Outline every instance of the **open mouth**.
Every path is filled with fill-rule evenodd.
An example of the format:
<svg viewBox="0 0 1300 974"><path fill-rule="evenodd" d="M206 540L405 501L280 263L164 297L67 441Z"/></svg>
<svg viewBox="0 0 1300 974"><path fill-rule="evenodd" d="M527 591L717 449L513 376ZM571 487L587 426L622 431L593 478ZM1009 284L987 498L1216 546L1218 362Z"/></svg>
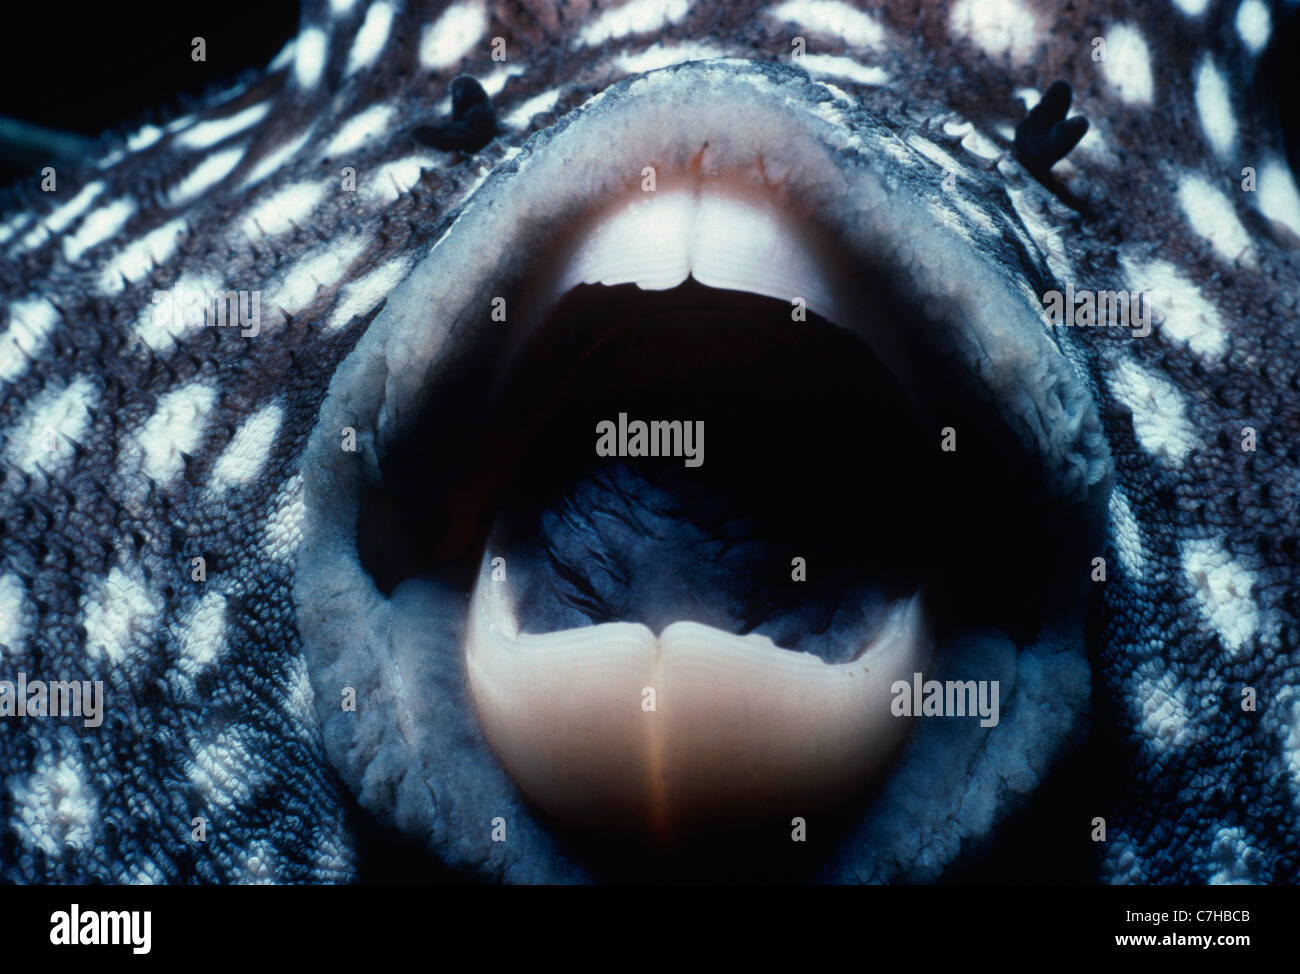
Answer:
<svg viewBox="0 0 1300 974"><path fill-rule="evenodd" d="M857 791L891 753L907 724L889 715L889 686L927 664L931 645L921 598L920 553L929 548L926 526L909 538L901 525L917 523L926 498L846 455L854 444L929 466L921 428L861 343L821 320L792 322L788 304L685 284L665 292L640 292L632 285L571 295L536 338L541 348L518 359L501 410L506 442L526 444L497 500L471 608L465 649L470 688L492 745L524 792L557 817L586 828L648 833L664 841L705 826L810 812ZM578 361L555 362L551 328L577 337ZM878 503L888 518L867 514Z"/></svg>
<svg viewBox="0 0 1300 974"><path fill-rule="evenodd" d="M791 823L864 808L895 764L915 721L913 689L943 670L948 645L990 631L1020 646L1080 622L1107 464L1087 395L1002 270L957 241L906 191L827 143L818 111L794 111L765 68L726 84L717 114L693 112L701 131L665 131L659 123L709 68L689 65L668 71L617 116L593 110L558 132L460 219L374 323L337 379L304 467L309 523L296 600L319 699L337 701L340 684L370 686L390 707L391 754L339 742L344 778L444 853L453 844L444 746L432 743L450 692L536 820L579 834L659 846L738 827L789 841ZM591 143L611 147L598 169L564 175ZM417 630L460 612L450 638ZM413 806L423 788L437 793L427 820ZM357 456L337 444L342 429L355 433ZM433 591L459 593L430 610ZM376 788L381 763L394 783ZM358 732L325 719L350 741Z"/></svg>

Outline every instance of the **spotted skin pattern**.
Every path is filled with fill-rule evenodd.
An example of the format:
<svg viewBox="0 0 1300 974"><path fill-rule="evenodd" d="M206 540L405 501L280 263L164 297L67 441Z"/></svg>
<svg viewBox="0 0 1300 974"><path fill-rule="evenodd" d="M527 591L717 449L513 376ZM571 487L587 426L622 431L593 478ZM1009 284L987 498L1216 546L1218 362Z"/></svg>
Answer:
<svg viewBox="0 0 1300 974"><path fill-rule="evenodd" d="M0 222L0 675L104 680L108 708L97 730L73 721L6 720L0 732L0 879L22 882L323 882L356 880L362 868L349 797L327 762L290 594L304 511L298 463L332 374L410 267L434 245L487 174L527 140L628 73L718 55L790 62L793 37L806 39L805 69L833 96L898 133L897 161L938 180L955 171L960 189L944 212L974 244L995 252L1014 237L1027 251L1026 301L1042 280L1156 292L1156 329L1145 341L1080 330L1057 338L1088 374L1115 465L1102 608L1089 634L1096 727L1113 742L1119 793L1080 817L1107 819L1096 878L1111 882L1295 882L1300 861L1300 715L1296 551L1300 457L1296 294L1300 209L1269 92L1258 88L1256 68L1290 7L1245 2L1049 4L1026 0L841 4L840 0L551 2L329 4L307 0L300 34L258 79L169 124L110 140L98 161L58 171L56 192L26 186ZM1090 131L1055 171L1069 203L1038 184L1013 158L1014 125L1055 79L1068 81ZM430 149L411 130L449 114L448 85L462 72L480 80L500 120L497 138L475 153ZM156 317L154 293L181 288L261 291L260 334ZM1256 430L1257 449L1242 450L1244 426ZM206 841L191 841L195 818L206 820ZM206 581L193 581L193 558L205 559ZM496 37L505 38L507 61L491 58ZM1259 188L1241 190L1247 165ZM1246 686L1258 709L1241 709Z"/></svg>

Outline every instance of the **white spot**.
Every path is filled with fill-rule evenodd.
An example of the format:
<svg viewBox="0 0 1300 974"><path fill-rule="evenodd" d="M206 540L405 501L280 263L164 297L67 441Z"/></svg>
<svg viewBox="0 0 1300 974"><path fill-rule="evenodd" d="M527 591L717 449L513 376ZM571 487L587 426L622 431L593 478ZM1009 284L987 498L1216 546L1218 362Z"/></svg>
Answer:
<svg viewBox="0 0 1300 974"><path fill-rule="evenodd" d="M326 326L331 330L341 328L350 322L355 316L363 314L378 305L406 277L410 263L404 258L393 258L347 286L341 291L340 299L331 313Z"/></svg>
<svg viewBox="0 0 1300 974"><path fill-rule="evenodd" d="M1133 514L1126 495L1118 486L1111 491L1109 502L1109 516L1110 536L1115 546L1124 573L1130 580L1138 580L1144 578L1146 571L1146 561L1139 526Z"/></svg>
<svg viewBox="0 0 1300 974"><path fill-rule="evenodd" d="M804 56L799 63L812 77L832 77L844 79L866 85L878 86L887 84L889 80L888 72L877 66L863 65L850 57L819 54L810 54Z"/></svg>
<svg viewBox="0 0 1300 974"><path fill-rule="evenodd" d="M258 839L253 841L241 855L239 863L240 877L238 881L241 885L278 885L278 880L275 865L282 857L268 840Z"/></svg>
<svg viewBox="0 0 1300 974"><path fill-rule="evenodd" d="M126 154L122 149L113 149L96 163L97 168L103 170L111 167L122 160Z"/></svg>
<svg viewBox="0 0 1300 974"><path fill-rule="evenodd" d="M620 54L614 60L615 66L620 70L630 74L641 73L677 64L695 60L705 60L723 56L723 52L713 46L691 41L667 45L656 43L640 51ZM554 94L558 96L558 89Z"/></svg>
<svg viewBox="0 0 1300 974"><path fill-rule="evenodd" d="M23 238L20 244L22 249L31 250L43 244L53 234L61 233L82 216L104 189L104 183L97 181L87 185L67 202L59 206L35 225Z"/></svg>
<svg viewBox="0 0 1300 974"><path fill-rule="evenodd" d="M536 114L552 111L561 92L558 88L531 97L511 111L502 121L505 126L511 128L525 128ZM634 73L649 69L645 68L630 68L619 62L620 69Z"/></svg>
<svg viewBox="0 0 1300 974"><path fill-rule="evenodd" d="M1228 651L1235 656L1255 635L1260 623L1259 611L1251 595L1255 581L1254 574L1234 560L1217 541L1206 539L1189 541L1182 550L1182 567L1199 608Z"/></svg>
<svg viewBox="0 0 1300 974"><path fill-rule="evenodd" d="M233 147L211 154L197 166L172 189L168 200L171 206L179 206L193 201L217 185L237 167L245 152L244 147Z"/></svg>
<svg viewBox="0 0 1300 974"><path fill-rule="evenodd" d="M1154 90L1149 49L1140 32L1128 24L1116 24L1105 37L1105 61L1099 62L1103 75L1122 100L1134 104L1147 104L1151 102Z"/></svg>
<svg viewBox="0 0 1300 974"><path fill-rule="evenodd" d="M1300 699L1293 699L1290 708L1290 725L1287 729L1287 733L1282 745L1282 756L1295 788L1300 793Z"/></svg>
<svg viewBox="0 0 1300 974"><path fill-rule="evenodd" d="M1175 387L1162 377L1127 359L1121 359L1107 383L1115 397L1132 411L1134 431L1140 443L1153 456L1180 465L1197 442L1186 413L1185 398Z"/></svg>
<svg viewBox="0 0 1300 974"><path fill-rule="evenodd" d="M192 149L205 149L255 125L265 117L269 110L269 104L264 103L251 106L233 115L200 123L176 138L176 143L180 146Z"/></svg>
<svg viewBox="0 0 1300 974"><path fill-rule="evenodd" d="M181 666L192 676L199 670L215 662L224 646L226 598L220 593L214 591L206 594L184 622L180 636Z"/></svg>
<svg viewBox="0 0 1300 974"><path fill-rule="evenodd" d="M1203 130L1214 151L1221 156L1227 156L1237 137L1237 127L1232 108L1227 82L1208 54L1197 69L1195 84L1195 101Z"/></svg>
<svg viewBox="0 0 1300 974"><path fill-rule="evenodd" d="M298 35L294 59L294 76L300 88L312 88L318 83L323 72L328 44L326 35L321 29L313 27L304 30Z"/></svg>
<svg viewBox="0 0 1300 974"><path fill-rule="evenodd" d="M884 30L874 18L865 13L837 0L788 0L770 11L771 17L797 25L801 29L814 33L834 35L850 46L865 47L880 45L884 39Z"/></svg>
<svg viewBox="0 0 1300 974"><path fill-rule="evenodd" d="M9 325L0 336L0 381L10 381L22 374L29 363L29 356L36 357L43 351L51 333L59 319L59 313L49 301L44 299L12 301L9 305Z"/></svg>
<svg viewBox="0 0 1300 974"><path fill-rule="evenodd" d="M1137 712L1141 733L1151 747L1158 752L1183 746L1195 738L1194 731L1188 720L1189 706L1184 688L1178 684L1171 673L1165 672L1157 680L1141 679L1134 690L1134 702Z"/></svg>
<svg viewBox="0 0 1300 974"><path fill-rule="evenodd" d="M70 263L78 260L86 251L116 235L136 211L136 204L130 199L122 198L90 214L74 234L63 241L65 259Z"/></svg>
<svg viewBox="0 0 1300 974"><path fill-rule="evenodd" d="M1271 17L1268 7L1260 0L1243 0L1238 9L1235 21L1236 30L1245 45L1252 54L1259 54L1267 44L1272 30Z"/></svg>
<svg viewBox="0 0 1300 974"><path fill-rule="evenodd" d="M268 153L260 159L253 165L243 183L246 187L255 184L277 170L297 154L305 144L310 134L310 129Z"/></svg>
<svg viewBox="0 0 1300 974"><path fill-rule="evenodd" d="M330 157L354 151L370 139L387 131L395 109L390 105L380 103L372 106L362 111L346 122L324 150L323 155Z"/></svg>
<svg viewBox="0 0 1300 974"><path fill-rule="evenodd" d="M1254 254L1249 238L1228 197L1203 177L1192 173L1185 173L1180 177L1178 190L1179 202L1193 230L1210 243L1221 256L1230 261L1241 259L1248 262L1253 260Z"/></svg>
<svg viewBox="0 0 1300 974"><path fill-rule="evenodd" d="M515 63L499 68L480 79L481 86L489 96L495 97L501 93L510 77L524 73L524 69ZM449 97L446 101L446 111L450 113L450 100Z"/></svg>
<svg viewBox="0 0 1300 974"><path fill-rule="evenodd" d="M85 212L104 189L104 183L97 181L87 185L70 200L56 209L41 222L51 233L61 233Z"/></svg>
<svg viewBox="0 0 1300 974"><path fill-rule="evenodd" d="M25 635L24 620L25 588L21 580L11 572L0 575L0 660L4 659L6 650L13 655L19 654Z"/></svg>
<svg viewBox="0 0 1300 974"><path fill-rule="evenodd" d="M276 72L286 67L292 62L295 54L298 39L292 38L284 45L268 66L268 72Z"/></svg>
<svg viewBox="0 0 1300 974"><path fill-rule="evenodd" d="M294 656L290 663L290 673L286 680L289 690L284 709L286 714L292 716L302 725L311 726L317 723L314 708L314 693L311 685L309 672L304 659L300 656Z"/></svg>
<svg viewBox="0 0 1300 974"><path fill-rule="evenodd" d="M164 129L165 133L174 133L186 129L196 121L197 116L191 113L177 118L167 123Z"/></svg>
<svg viewBox="0 0 1300 974"><path fill-rule="evenodd" d="M1120 265L1130 290L1151 292L1150 299L1159 329L1166 335L1184 343L1199 355L1212 358L1222 356L1227 348L1227 332L1216 306L1201 295L1200 289L1173 264L1159 260L1143 262L1121 256Z"/></svg>
<svg viewBox="0 0 1300 974"><path fill-rule="evenodd" d="M1256 194L1258 207L1263 214L1286 225L1296 234L1300 236L1300 196L1293 176L1287 164L1271 159L1259 168Z"/></svg>
<svg viewBox="0 0 1300 974"><path fill-rule="evenodd" d="M1031 110L1041 99L1041 95L1036 88L1028 87L1022 87L1014 90L1013 96L1022 101L1027 111Z"/></svg>
<svg viewBox="0 0 1300 974"><path fill-rule="evenodd" d="M251 483L259 477L268 460L283 419L283 409L278 405L273 403L263 407L247 419L231 441L214 466L210 483L211 489L219 491L233 486Z"/></svg>
<svg viewBox="0 0 1300 974"><path fill-rule="evenodd" d="M156 351L165 350L174 344L180 329L204 326L204 303L213 292L220 289L220 283L215 277L195 274L185 274L169 290L153 292L158 301L152 300L136 321L133 331L137 338Z"/></svg>
<svg viewBox="0 0 1300 974"><path fill-rule="evenodd" d="M266 776L241 738L236 727L221 732L216 739L195 750L193 762L187 770L189 779L209 804L223 808L235 808L245 804L265 780Z"/></svg>
<svg viewBox="0 0 1300 974"><path fill-rule="evenodd" d="M65 386L60 382L53 382L34 398L8 433L4 454L8 461L26 473L36 475L38 466L48 474L53 474L74 455L74 448L69 439L83 443L91 421L88 410L98 403L99 391L89 378L83 376Z"/></svg>
<svg viewBox="0 0 1300 974"><path fill-rule="evenodd" d="M1174 4L1186 15L1196 17L1201 15L1207 7L1209 0L1173 0Z"/></svg>
<svg viewBox="0 0 1300 974"><path fill-rule="evenodd" d="M376 2L369 7L364 20L356 35L353 45L350 51L346 73L351 74L368 67L378 58L388 40L394 15L393 6L384 2Z"/></svg>
<svg viewBox="0 0 1300 974"><path fill-rule="evenodd" d="M147 148L157 142L165 132L162 128L147 123L127 138L127 151L135 152Z"/></svg>
<svg viewBox="0 0 1300 974"><path fill-rule="evenodd" d="M364 250L368 240L359 236L345 241L333 241L326 247L315 251L298 260L285 274L271 302L290 314L294 314L306 307L314 300L319 290L335 286L341 282L351 264Z"/></svg>
<svg viewBox="0 0 1300 974"><path fill-rule="evenodd" d="M1211 852L1211 858L1218 868L1208 879L1208 885L1258 885L1261 880L1257 867L1260 863L1259 851L1248 840L1244 829L1237 827L1222 827L1217 831Z"/></svg>
<svg viewBox="0 0 1300 974"><path fill-rule="evenodd" d="M1039 41L1039 29L1033 12L1018 0L958 0L949 18L949 32L968 38L988 54L996 56L1009 55L1014 61L1023 62L1032 54Z"/></svg>
<svg viewBox="0 0 1300 974"><path fill-rule="evenodd" d="M368 199L383 202L394 202L418 183L422 169L438 167L438 162L434 157L427 155L418 155L388 162L378 168L362 186L363 195Z"/></svg>
<svg viewBox="0 0 1300 974"><path fill-rule="evenodd" d="M431 71L447 68L459 62L482 40L488 29L487 12L481 2L464 2L454 4L446 9L436 22L426 27L422 33L419 54L421 66Z"/></svg>
<svg viewBox="0 0 1300 974"><path fill-rule="evenodd" d="M336 16L343 16L351 12L355 5L356 0L330 0L331 13Z"/></svg>
<svg viewBox="0 0 1300 974"><path fill-rule="evenodd" d="M277 495L268 514L261 546L266 557L275 560L284 560L294 556L302 540L302 523L305 516L305 506L303 502L302 474L295 474L286 483Z"/></svg>
<svg viewBox="0 0 1300 974"><path fill-rule="evenodd" d="M129 885L140 886L151 885L158 886L163 885L167 882L167 878L153 861L137 859L131 862L121 861L116 861L112 864L115 871L112 881L118 885Z"/></svg>
<svg viewBox="0 0 1300 974"><path fill-rule="evenodd" d="M144 424L137 435L137 442L141 456L141 468L144 474L164 486L182 471L183 463L181 453L192 454L203 438L208 419L217 399L216 390L209 385L196 381L164 395L159 400L154 413Z"/></svg>
<svg viewBox="0 0 1300 974"><path fill-rule="evenodd" d="M287 232L307 219L325 196L327 184L300 182L284 187L257 204L243 222L242 229L249 237L272 236Z"/></svg>
<svg viewBox="0 0 1300 974"><path fill-rule="evenodd" d="M628 0L620 6L606 11L584 27L578 36L579 43L585 45L599 45L610 39L657 31L684 18L690 10L690 0Z"/></svg>
<svg viewBox="0 0 1300 974"><path fill-rule="evenodd" d="M27 213L20 212L13 215L2 224L0 224L0 245L4 244L14 237L18 231L25 225L30 217Z"/></svg>
<svg viewBox="0 0 1300 974"><path fill-rule="evenodd" d="M164 264L176 253L179 235L187 228L187 221L178 218L159 227L131 243L111 258L101 273L99 283L100 291L107 294L117 293L123 290L126 282L136 283L147 277L154 267Z"/></svg>
<svg viewBox="0 0 1300 974"><path fill-rule="evenodd" d="M113 568L105 579L81 600L86 634L86 650L93 662L105 657L111 664L120 665L130 656L139 655L152 637L155 621L162 608L156 595L143 578L138 567L123 568L119 566Z"/></svg>
<svg viewBox="0 0 1300 974"><path fill-rule="evenodd" d="M42 747L34 770L23 782L15 781L11 791L15 812L12 821L19 839L25 848L42 850L49 858L60 858L69 849L90 849L93 839L93 825L99 816L93 790L88 786L84 766L72 750L56 759L49 749Z"/></svg>

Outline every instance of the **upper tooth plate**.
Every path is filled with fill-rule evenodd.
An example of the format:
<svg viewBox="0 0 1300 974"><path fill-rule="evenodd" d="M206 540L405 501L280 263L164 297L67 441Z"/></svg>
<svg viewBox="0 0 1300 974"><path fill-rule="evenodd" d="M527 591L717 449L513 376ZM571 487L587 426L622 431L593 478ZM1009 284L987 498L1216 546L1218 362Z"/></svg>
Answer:
<svg viewBox="0 0 1300 974"><path fill-rule="evenodd" d="M751 293L787 302L802 297L809 309L832 321L847 321L843 283L836 282L814 234L782 206L776 197L728 189L723 178L702 176L701 181L664 186L653 192L634 192L595 216L556 279L556 297L581 284L615 285L633 283L649 290L664 290L681 284L690 275L706 286Z"/></svg>

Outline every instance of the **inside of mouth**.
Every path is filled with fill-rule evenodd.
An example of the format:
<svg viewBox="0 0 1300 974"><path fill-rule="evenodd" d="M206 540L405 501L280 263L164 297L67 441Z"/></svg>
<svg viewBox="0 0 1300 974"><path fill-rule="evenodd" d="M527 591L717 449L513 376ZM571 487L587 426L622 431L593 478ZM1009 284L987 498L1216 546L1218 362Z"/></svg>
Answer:
<svg viewBox="0 0 1300 974"><path fill-rule="evenodd" d="M1023 581L1034 565L1057 564L1072 529L1037 488L1028 456L971 386L970 373L938 355L903 380L883 364L863 334L906 335L912 326L906 310L873 300L867 320L845 327L776 299L704 286L690 278L674 289L580 285L562 297L529 339L510 349L509 367L467 360L435 393L412 434L389 450L384 478L361 504L358 547L381 590L410 577L437 574L471 585L483 553L504 558L519 632L541 634L610 622L640 622L655 632L684 619L739 635L756 633L834 664L856 658L900 599L923 591L935 631L994 625L1014 638L1034 632L1057 595L1045 580ZM680 423L682 455L634 457L631 437L637 423ZM597 448L603 423L613 430L614 456ZM942 450L943 428L958 430L958 450Z"/></svg>
<svg viewBox="0 0 1300 974"><path fill-rule="evenodd" d="M496 505L491 549L507 559L520 633L543 633L609 622L640 622L655 632L684 619L736 634L756 633L834 663L850 660L875 636L891 603L919 591L929 542L928 489L936 483L925 430L896 383L860 340L814 315L794 322L790 306L771 299L708 288L689 281L668 291L644 291L634 285L579 287L557 305L544 334L566 336L566 343L536 342L515 360L492 434L499 442L526 443ZM918 475L899 478L895 463Z"/></svg>

